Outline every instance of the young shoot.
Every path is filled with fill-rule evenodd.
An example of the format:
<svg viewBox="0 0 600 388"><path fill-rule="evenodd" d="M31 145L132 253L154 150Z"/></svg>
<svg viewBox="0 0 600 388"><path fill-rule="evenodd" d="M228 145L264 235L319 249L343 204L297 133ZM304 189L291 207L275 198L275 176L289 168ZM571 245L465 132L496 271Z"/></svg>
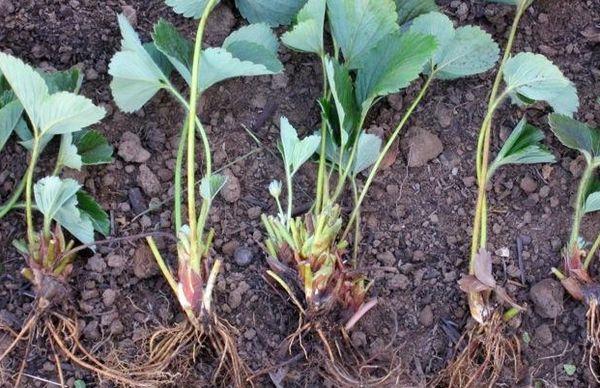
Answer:
<svg viewBox="0 0 600 388"><path fill-rule="evenodd" d="M475 328L465 334L464 349L440 376L440 380L451 385L465 386L478 385L493 385L498 378L507 357L517 369L519 355L517 339L503 337L503 324L524 309L515 303L493 277L492 256L488 248L488 235L487 231L489 208L486 190L498 168L503 166L554 162L556 158L539 142L545 138L541 130L528 124L524 118L519 122L498 153L495 159L491 161L491 145L495 114L507 99L523 108L540 101L545 101L557 112L570 115L577 110L579 103L575 87L561 72L558 68L542 55L530 53L511 54L521 18L534 0L498 0L497 2L513 4L517 8L507 43L490 95L487 112L480 129L476 154L476 172L478 189L468 273L459 282L461 290L467 293L471 316L476 322ZM500 304L508 305L508 310L503 311L489 299L493 293ZM461 340L459 346L464 344Z"/></svg>
<svg viewBox="0 0 600 388"><path fill-rule="evenodd" d="M552 114L549 118L551 130L563 145L581 153L585 162L585 167L582 174L575 199L573 219L569 241L563 250L563 271L552 267L552 272L556 275L570 295L588 306L587 319L587 344L589 348L586 352L591 372L598 383L600 383L600 374L597 366L600 359L600 317L598 306L600 299L600 290L599 283L592 277L589 268L600 247L600 232L596 232L595 239L588 242L581 235L581 227L585 216L600 210L600 181L597 175L600 164L600 128L593 128L583 123L564 115Z"/></svg>
<svg viewBox="0 0 600 388"><path fill-rule="evenodd" d="M123 15L118 17L122 35L122 50L113 56L109 71L113 78L111 85L114 98L120 109L126 112L132 112L141 108L160 90L166 90L187 112L180 139L175 167L174 202L175 231L177 238L178 269L175 273L169 268L151 236L147 240L161 270L177 298L188 319L174 328L162 329L153 336L150 345L150 360L145 369L165 371L181 350L190 347L196 352L208 343L222 361L213 376L213 383L224 376L226 383L237 387L246 385L248 370L238 355L229 324L218 317L213 307L213 290L223 261L211 258L214 230L207 228L208 216L213 202L226 182L226 178L213 172L211 148L207 133L197 113L197 105L202 95L207 89L223 80L236 77L276 74L284 68L277 58L278 42L267 24L252 24L241 28L228 36L221 47L201 48L209 14L219 1L213 0L194 2L193 12L187 12L190 2L168 0L167 4L187 16L200 17L194 43L190 42L171 24L162 19L155 25L151 43L142 44L140 38ZM197 193L195 144L197 134L201 140L203 151L204 173ZM170 80L173 68L189 87L187 93L180 92ZM181 210L185 193L186 197L187 215ZM185 168L187 182L182 182Z"/></svg>
<svg viewBox="0 0 600 388"><path fill-rule="evenodd" d="M82 189L82 185L72 179L64 179L60 176L64 168L80 170L83 166L112 162L112 148L100 133L86 128L99 122L105 115L105 110L94 105L92 101L77 94L81 86L82 78L77 68L63 72L47 73L36 70L19 59L0 52L0 149L4 147L14 131L20 139L20 143L30 153L25 175L8 200L0 209L1 218L17 206L25 208L26 239L13 242L26 261L21 273L31 283L35 297L31 313L20 331L0 355L0 362L23 341L27 344L21 365L15 376L14 386L20 386L33 338L40 336L49 342L49 348L53 349L60 384L65 384L59 355L66 356L70 361L101 376L123 384L141 386L131 377L97 359L79 343L80 335L79 320L74 316L69 282L77 251L93 245L94 233L109 234L109 216L92 197ZM51 156L44 152L48 143L55 137L60 137L60 146L53 171L41 179L35 175L40 161L52 161ZM43 215L41 229L34 216L36 211ZM67 230L76 240L69 240L62 230ZM77 240L83 244L75 249ZM24 203L19 202L24 195Z"/></svg>
<svg viewBox="0 0 600 388"><path fill-rule="evenodd" d="M489 34L477 27L469 26L456 28L448 17L438 12L434 1L354 0L308 0L296 17L294 27L282 36L282 42L291 49L317 55L323 68L323 95L319 101L322 111L322 120L319 133L301 139L285 117L281 121L281 150L286 176L287 207L282 207L280 199L281 184L273 182L270 189L279 209L278 216L262 216L267 233L265 244L270 268L268 275L288 293L306 322L298 331L288 338L288 347L301 340L305 333L315 333L320 339L328 357L327 372L337 383L383 383L392 373L383 373L384 378L363 379L355 366L345 367L334 350L339 344L329 344L330 333L324 331L322 327L331 327L344 333L352 329L369 310L376 306L378 300L366 298L371 283L357 271L360 233L360 209L388 152L435 80L450 80L482 73L493 67L498 58L499 49ZM417 95L385 143L378 137L365 131L368 115L374 105L384 97L403 91L421 76L425 76ZM293 218L293 177L314 153L318 154L316 192L313 207L302 217ZM339 203L350 187L354 202L353 210L345 222ZM325 50L325 30L331 31L332 51ZM359 183L361 173L368 175L363 185ZM353 227L355 233L351 245L348 237Z"/></svg>

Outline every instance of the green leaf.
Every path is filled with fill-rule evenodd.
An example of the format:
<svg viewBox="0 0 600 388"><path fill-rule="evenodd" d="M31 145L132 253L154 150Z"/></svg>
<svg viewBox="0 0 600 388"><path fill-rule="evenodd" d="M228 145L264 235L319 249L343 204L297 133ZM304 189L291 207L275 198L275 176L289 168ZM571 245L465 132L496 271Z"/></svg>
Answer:
<svg viewBox="0 0 600 388"><path fill-rule="evenodd" d="M66 179L62 180L55 176L50 176L39 180L34 186L34 193L35 201L39 211L45 216L50 219L53 219L61 208L65 206L75 197L81 186L78 182L72 179Z"/></svg>
<svg viewBox="0 0 600 388"><path fill-rule="evenodd" d="M146 103L162 88L168 83L168 79L149 53L142 44L139 37L124 15L120 14L118 20L122 36L122 50L113 56L109 66L109 74L113 77L111 88L117 106L124 112L133 112L140 109Z"/></svg>
<svg viewBox="0 0 600 388"><path fill-rule="evenodd" d="M33 125L37 127L41 136L66 133L76 131L100 121L105 116L105 109L96 106L87 98L66 92L58 92L49 96L49 89L44 80L31 66L25 64L21 60L0 52L0 69L27 113Z"/></svg>
<svg viewBox="0 0 600 388"><path fill-rule="evenodd" d="M68 231L83 243L90 243L94 241L94 227L91 220L86 214L82 214L77 207L78 202L77 193L81 187L79 183L72 179L66 179L62 180L55 176L40 179L34 186L34 193L36 204L38 208L45 218L45 223L49 223L50 220L54 220Z"/></svg>
<svg viewBox="0 0 600 388"><path fill-rule="evenodd" d="M522 95L529 99L537 101L545 101L558 113L571 116L579 108L579 100L577 95L577 91L573 83L564 76L558 67L542 55L530 53L519 53L507 61L504 70L504 79L507 86L507 91L510 92L514 102L519 103L518 95Z"/></svg>
<svg viewBox="0 0 600 388"><path fill-rule="evenodd" d="M74 388L86 388L86 383L82 380L75 380L74 384Z"/></svg>
<svg viewBox="0 0 600 388"><path fill-rule="evenodd" d="M357 61L364 60L368 56L368 52L380 42L383 38L399 29L397 22L398 16L394 0L326 0L329 11L329 18L333 36L341 49L348 68L355 69L361 66ZM378 58L369 58L374 61Z"/></svg>
<svg viewBox="0 0 600 388"><path fill-rule="evenodd" d="M13 131L18 125L22 115L23 108L19 101L15 100L7 104L0 109L0 151L2 150Z"/></svg>
<svg viewBox="0 0 600 388"><path fill-rule="evenodd" d="M550 128L554 134L564 146L582 152L590 164L592 160L600 155L600 129L593 128L583 123L564 115L552 114L549 117Z"/></svg>
<svg viewBox="0 0 600 388"><path fill-rule="evenodd" d="M296 24L292 30L282 35L281 40L286 46L299 51L314 53L322 56L324 52L323 34L326 8L326 0L309 0L296 16Z"/></svg>
<svg viewBox="0 0 600 388"><path fill-rule="evenodd" d="M294 17L306 2L306 0L236 0L235 3L242 16L252 23L266 23L272 26L285 25L289 24Z"/></svg>
<svg viewBox="0 0 600 388"><path fill-rule="evenodd" d="M218 193L222 190L225 185L227 181L227 177L223 175L215 174L206 179L206 177L202 178L200 188L200 192L202 197L207 200L214 200Z"/></svg>
<svg viewBox="0 0 600 388"><path fill-rule="evenodd" d="M565 364L564 363L563 368L565 372L568 376L572 376L575 374L577 369L575 365L571 364Z"/></svg>
<svg viewBox="0 0 600 388"><path fill-rule="evenodd" d="M334 59L326 59L326 68L327 78L336 107L336 111L339 121L339 128L341 131L341 145L345 146L344 133L348 138L348 134L352 133L357 126L360 118L360 110L356 102L354 86L349 70L344 66L340 64Z"/></svg>
<svg viewBox="0 0 600 388"><path fill-rule="evenodd" d="M65 71L57 71L49 73L42 71L38 71L47 84L50 94L63 91L66 92L78 93L81 87L83 80L83 75L78 68L72 68Z"/></svg>
<svg viewBox="0 0 600 388"><path fill-rule="evenodd" d="M73 142L77 148L78 153L81 157L82 163L85 165L96 165L110 163L113 161L113 148L102 134L95 130L82 130L84 131L77 132L73 134Z"/></svg>
<svg viewBox="0 0 600 388"><path fill-rule="evenodd" d="M438 8L434 0L396 0L396 4L399 17L398 24L403 25L422 14L438 11Z"/></svg>
<svg viewBox="0 0 600 388"><path fill-rule="evenodd" d="M80 171L82 166L82 158L78 153L78 149L73 143L73 137L71 133L61 135L61 142L58 156L57 165L61 166L65 166Z"/></svg>
<svg viewBox="0 0 600 388"><path fill-rule="evenodd" d="M588 195L587 199L585 203L584 210L585 213L590 213L598 211L600 211L600 191L596 191Z"/></svg>
<svg viewBox="0 0 600 388"><path fill-rule="evenodd" d="M105 116L106 112L103 108L95 106L91 100L81 96L66 92L59 92L46 98L38 109L39 115L39 120L37 124L40 129L41 135L51 135L68 133L78 131L84 128L97 123Z"/></svg>
<svg viewBox="0 0 600 388"><path fill-rule="evenodd" d="M156 48L166 56L173 66L189 84L191 81L191 69L193 65L193 53L194 49L193 44L182 35L172 24L162 18L154 27L152 37Z"/></svg>
<svg viewBox="0 0 600 388"><path fill-rule="evenodd" d="M372 50L366 55L360 59L361 68L358 72L357 81L357 101L362 107L363 117L367 113L376 98L399 92L419 76L425 64L431 57L436 47L435 37L410 32L408 33L394 33L385 38Z"/></svg>
<svg viewBox="0 0 600 388"><path fill-rule="evenodd" d="M208 3L208 0L166 0L165 3L172 8L174 12L188 18L192 17L197 19L201 17Z"/></svg>
<svg viewBox="0 0 600 388"><path fill-rule="evenodd" d="M440 13L434 12L417 17L413 22L409 30L411 31L435 36L438 42L438 46L432 60L432 66L435 70L437 79L453 79L482 73L493 67L498 60L500 50L497 44L489 34L478 27L472 26L467 26L454 29L452 22L448 17Z"/></svg>
<svg viewBox="0 0 600 388"><path fill-rule="evenodd" d="M202 92L211 86L226 79L243 76L250 76L269 75L279 73L283 68L282 64L272 62L267 64L255 63L237 58L229 51L222 48L211 48L204 50L202 57L202 70L199 81ZM269 51L263 47L253 43L248 43L244 48L244 44L236 43L234 48L236 49L236 54L248 57L259 58L264 54L268 54ZM262 58L267 60L268 56ZM228 48L233 48L233 45Z"/></svg>
<svg viewBox="0 0 600 388"><path fill-rule="evenodd" d="M352 170L352 174L356 175L375 164L379 156L382 145L382 140L377 136L372 134L362 133L358 141L356 157Z"/></svg>
<svg viewBox="0 0 600 388"><path fill-rule="evenodd" d="M109 216L96 201L92 196L83 190L78 190L77 195L78 207L81 212L89 218L93 225L94 230L106 237L110 234L110 221Z"/></svg>
<svg viewBox="0 0 600 388"><path fill-rule="evenodd" d="M18 100L19 100L33 123L39 123L39 110L49 93L46 83L40 74L30 66L19 59L9 55L0 52L0 71L10 85Z"/></svg>
<svg viewBox="0 0 600 388"><path fill-rule="evenodd" d="M529 124L523 118L515 128L504 144L498 155L490 167L488 175L488 180L500 166L512 164L525 164L552 163L556 161L554 155L547 150L540 142L545 136L541 130Z"/></svg>
<svg viewBox="0 0 600 388"><path fill-rule="evenodd" d="M254 43L265 48L273 54L276 55L279 45L277 38L270 27L264 23L255 23L243 27L231 33L224 41L222 47L226 49L236 43Z"/></svg>
<svg viewBox="0 0 600 388"><path fill-rule="evenodd" d="M282 117L280 126L281 128L281 147L282 153L286 166L286 170L289 170L290 175L294 175L306 161L308 161L317 150L319 146L321 137L318 135L312 135L300 140L296 130L289 122L287 118Z"/></svg>

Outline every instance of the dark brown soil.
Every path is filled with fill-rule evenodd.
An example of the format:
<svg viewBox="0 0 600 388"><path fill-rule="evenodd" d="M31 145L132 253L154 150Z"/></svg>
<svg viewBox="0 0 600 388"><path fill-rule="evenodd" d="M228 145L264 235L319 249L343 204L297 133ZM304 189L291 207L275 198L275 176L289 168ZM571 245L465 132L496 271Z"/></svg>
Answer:
<svg viewBox="0 0 600 388"><path fill-rule="evenodd" d="M395 319L400 329L394 346L401 350L408 386L418 386L441 369L452 355L453 339L467 324L468 309L456 283L466 266L472 211L476 193L473 162L476 137L493 75L489 74L464 81L437 83L411 120L410 131L428 130L441 140L444 152L422 167L408 168L403 145L392 166L380 174L364 207L361 252L362 264L376 284L373 291L386 305L368 316L353 335L353 341L367 351L375 351L389 341ZM274 211L266 189L270 181L283 173L275 151L279 117L284 114L296 126L310 132L320 120L316 102L321 86L320 66L313 57L280 49L285 75L227 81L205 95L201 113L215 147L215 165L232 177L226 196L220 196L209 220L216 231L215 252L227 262L217 286L218 311L241 331L237 341L243 357L255 371L273 362L279 343L296 327L296 313L282 294L265 282L260 213ZM78 64L86 75L83 93L110 111L100 127L117 149L126 131L140 137L142 147L152 155L145 163L126 162L119 156L113 165L90 168L77 176L111 214L114 237L161 229L167 231L171 228L172 169L183 112L163 93L135 115L120 114L111 100L107 66L120 41L115 14L135 10L138 31L147 39L153 23L163 16L191 35L195 23L175 16L162 0L66 0L0 0L0 48L43 68L65 69ZM525 362L520 385L581 387L595 384L582 362L586 309L566 296L551 294L546 281L529 293L532 286L544 279L552 279L549 268L560 265L560 250L569 233L571 202L582 166L576 155L561 146L548 132L547 141L560 161L553 165L501 169L490 189L490 248L495 254L495 275L528 310L519 320L514 331L522 340ZM143 240L101 247L96 255L81 259L71 282L86 345L107 356L113 350L132 355L141 344L141 339L157 325L171 325L183 319L165 281L161 278ZM540 52L551 58L578 87L582 103L578 118L600 124L600 48L597 37L581 33L600 26L600 0L538 0L525 17L516 43L519 50ZM22 213L17 210L0 222L0 259L5 268L0 280L0 319L18 329L30 310L33 295L29 285L18 273L23 263L10 241L23 236ZM445 12L459 22L481 25L503 43L512 17L511 8L479 2L439 0ZM26 154L12 141L0 156L0 199L5 200L24 171ZM34 342L26 370L25 386L49 386L40 379L56 381L53 358L43 341ZM394 126L417 87L411 87L405 94L380 103L371 119L372 130L385 134ZM219 44L231 30L245 23L227 0L217 10L209 25L208 40L211 45ZM285 386L323 385L317 370L292 363ZM497 117L495 148L524 113L513 106L504 108ZM312 168L306 168L298 178L298 203L310 203L315 175ZM65 362L63 368L70 385L78 378L90 386L110 386L89 373ZM600 215L587 218L583 233L590 240L600 228ZM527 119L546 130L545 109L529 109ZM189 381L202 382L206 367L199 365ZM260 148L245 132L244 126L254 131L264 147ZM12 372L19 366L17 356L4 365ZM576 365L575 375L568 376L563 365ZM173 250L169 241L160 241L163 251ZM547 296L544 306L533 303ZM258 386L272 386L266 378ZM554 318L552 306L562 312ZM516 249L520 239L523 252Z"/></svg>

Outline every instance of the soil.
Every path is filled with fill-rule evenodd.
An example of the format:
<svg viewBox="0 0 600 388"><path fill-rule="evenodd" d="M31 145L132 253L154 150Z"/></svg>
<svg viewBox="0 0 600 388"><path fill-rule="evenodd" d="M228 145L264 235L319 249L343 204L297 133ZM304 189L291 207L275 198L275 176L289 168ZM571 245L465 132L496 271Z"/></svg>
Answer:
<svg viewBox="0 0 600 388"><path fill-rule="evenodd" d="M389 167L379 175L363 209L361 262L384 306L368 315L353 334L353 341L367 352L379 349L392 339L394 321L399 327L393 346L401 352L407 386L420 386L443 367L451 357L454 341L467 323L468 307L456 284L467 263L472 212L476 194L473 163L477 129L482 119L493 75L489 74L455 82L437 82L411 120L409 133L388 160ZM108 116L98 127L115 146L116 163L71 173L110 211L114 237L170 228L173 166L183 111L163 92L137 114L121 114L111 100L107 65L121 43L115 14L126 11L146 40L154 22L163 16L191 36L195 23L174 15L162 0L53 0L0 0L0 48L46 70L80 66L86 75L82 93L108 108ZM216 166L232 177L224 195L218 197L209 222L216 229L215 254L227 262L217 284L217 305L220 313L239 329L238 344L242 356L255 371L273 362L279 344L297 325L297 314L280 292L265 281L260 213L274 211L266 189L270 181L284 175L275 148L281 114L306 133L315 129L320 119L316 102L321 86L320 64L313 57L292 52L282 47L280 51L286 74L227 81L215 87L203 97L201 115L214 145ZM560 162L552 165L502 168L490 188L490 248L495 254L495 275L527 310L513 326L522 343L525 364L519 385L584 387L595 384L582 360L585 325L585 308L557 290L549 268L561 265L560 251L569 234L571 204L583 163L576 154L563 148L548 132L547 143ZM115 352L133 355L144 337L158 325L171 325L183 319L166 282L162 279L143 240L101 246L96 254L82 257L71 279L85 344L107 357ZM525 16L516 44L518 50L540 52L552 59L578 87L581 100L580 119L600 125L600 48L599 42L600 0L538 0ZM0 283L0 319L17 329L30 311L32 299L30 285L18 274L23 262L10 241L24 235L21 210L0 221L0 258L4 267ZM473 1L439 1L445 12L461 24L479 24L503 44L513 15L510 7ZM5 200L24 172L26 153L14 141L9 143L0 157L0 199ZM388 134L419 86L418 82L403 94L381 102L370 117L370 131ZM25 386L48 386L44 380L56 381L54 362L43 341L33 343L26 370ZM208 26L208 44L217 45L234 29L245 23L229 0L222 2ZM284 386L323 386L317 368L292 364ZM497 116L495 150L524 113L518 108L506 106ZM90 387L112 385L64 361L63 369L70 385L80 378ZM313 169L304 168L298 178L297 204L309 204L315 177ZM547 130L546 110L542 107L527 110L527 120ZM590 240L600 228L600 215L587 217L582 234ZM425 137L432 157L417 161L409 156ZM188 382L203 383L203 368L199 366ZM18 367L17 353L3 365L10 372ZM161 248L175 256L169 241L159 241ZM257 145L243 128L251 129L263 144ZM576 366L575 373L566 373L569 363ZM258 386L273 386L265 377Z"/></svg>

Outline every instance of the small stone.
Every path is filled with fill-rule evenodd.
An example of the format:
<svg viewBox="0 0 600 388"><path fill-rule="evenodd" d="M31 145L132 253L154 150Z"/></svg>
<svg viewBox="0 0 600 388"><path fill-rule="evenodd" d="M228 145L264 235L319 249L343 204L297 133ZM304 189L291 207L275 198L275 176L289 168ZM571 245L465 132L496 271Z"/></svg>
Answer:
<svg viewBox="0 0 600 388"><path fill-rule="evenodd" d="M241 188L239 180L236 176L229 172L226 173L227 177L227 181L225 185L221 191L221 195L227 202L231 203L235 203L240 199L241 195Z"/></svg>
<svg viewBox="0 0 600 388"><path fill-rule="evenodd" d="M116 298L117 292L111 289L108 289L103 292L102 297L103 302L106 307L109 307L113 305Z"/></svg>
<svg viewBox="0 0 600 388"><path fill-rule="evenodd" d="M405 275L401 274L397 274L392 277L388 282L388 288L392 290L406 290L410 284L410 282L409 278Z"/></svg>
<svg viewBox="0 0 600 388"><path fill-rule="evenodd" d="M125 257L119 255L113 254L107 258L107 263L109 267L114 268L123 268L125 265L126 261Z"/></svg>
<svg viewBox="0 0 600 388"><path fill-rule="evenodd" d="M520 182L520 186L523 191L530 194L531 193L535 192L537 190L538 186L537 182L532 178L529 176L525 176Z"/></svg>
<svg viewBox="0 0 600 388"><path fill-rule="evenodd" d="M147 208L143 195L139 187L133 187L128 192L128 199L131 206L135 214L139 214L145 211Z"/></svg>
<svg viewBox="0 0 600 388"><path fill-rule="evenodd" d="M140 279L145 279L149 278L158 274L158 268L151 251L146 244L140 244L136 249L133 256L133 271L135 276Z"/></svg>
<svg viewBox="0 0 600 388"><path fill-rule="evenodd" d="M248 219L249 218L252 220L258 219L260 216L262 212L262 208L259 206L255 206L250 208L247 210Z"/></svg>
<svg viewBox="0 0 600 388"><path fill-rule="evenodd" d="M430 131L418 129L414 134L405 141L405 148L408 149L407 162L409 167L421 167L426 165L430 161L434 159L443 152L443 145L438 137Z"/></svg>
<svg viewBox="0 0 600 388"><path fill-rule="evenodd" d="M390 267L395 266L396 262L396 258L391 252L387 251L381 253L377 255L377 260L384 265Z"/></svg>
<svg viewBox="0 0 600 388"><path fill-rule="evenodd" d="M437 117L441 127L443 128L447 128L451 126L452 122L452 109L440 108L437 111Z"/></svg>
<svg viewBox="0 0 600 388"><path fill-rule="evenodd" d="M426 327L430 327L433 323L434 322L434 318L432 309L431 305L426 305L421 311L419 315L419 321L422 325Z"/></svg>
<svg viewBox="0 0 600 388"><path fill-rule="evenodd" d="M92 271L97 273L101 273L105 271L107 267L106 263L102 257L98 255L95 255L88 259L87 265L86 263L86 268Z"/></svg>
<svg viewBox="0 0 600 388"><path fill-rule="evenodd" d="M552 333L550 328L547 324L543 324L536 328L534 335L534 340L541 345L542 345L546 346L551 344L553 339Z"/></svg>
<svg viewBox="0 0 600 388"><path fill-rule="evenodd" d="M144 163L149 160L151 154L146 150L142 147L141 142L139 136L133 133L128 131L123 134L121 141L118 148L118 154L125 162Z"/></svg>
<svg viewBox="0 0 600 388"><path fill-rule="evenodd" d="M545 185L541 187L539 191L539 194L541 198L546 198L550 193L550 187L546 185Z"/></svg>
<svg viewBox="0 0 600 388"><path fill-rule="evenodd" d="M127 5L123 5L125 6L122 6L122 12L132 26L136 26L137 24L137 13L135 9L131 6Z"/></svg>
<svg viewBox="0 0 600 388"><path fill-rule="evenodd" d="M552 319L556 318L563 312L563 305L564 289L560 283L552 279L545 279L531 287L530 293L530 297L534 304L536 313L542 317Z"/></svg>
<svg viewBox="0 0 600 388"><path fill-rule="evenodd" d="M159 194L162 190L162 186L159 180L155 174L144 164L140 166L137 181L138 184L145 193L149 196L153 196Z"/></svg>
<svg viewBox="0 0 600 388"><path fill-rule="evenodd" d="M86 79L89 80L97 80L99 77L98 73L95 69L91 68L89 69L87 69L85 75L86 73Z"/></svg>
<svg viewBox="0 0 600 388"><path fill-rule="evenodd" d="M495 253L496 255L501 257L508 258L510 257L510 249L506 247L502 247L495 251Z"/></svg>
<svg viewBox="0 0 600 388"><path fill-rule="evenodd" d="M0 13L4 14L4 15L12 13L15 9L14 6L10 0L0 0Z"/></svg>
<svg viewBox="0 0 600 388"><path fill-rule="evenodd" d="M357 348L362 347L367 345L367 337L365 333L361 331L353 331L351 337L352 344Z"/></svg>
<svg viewBox="0 0 600 388"><path fill-rule="evenodd" d="M246 330L245 334L244 332L244 336L247 340L251 340L256 336L256 332L255 329L249 328L251 329Z"/></svg>
<svg viewBox="0 0 600 388"><path fill-rule="evenodd" d="M93 340L98 339L100 338L100 334L98 329L99 325L98 321L92 321L85 325L85 326L82 332L85 338Z"/></svg>
<svg viewBox="0 0 600 388"><path fill-rule="evenodd" d="M113 321L110 326L110 333L113 335L118 335L123 333L124 331L124 326L122 322L119 320L117 319Z"/></svg>
<svg viewBox="0 0 600 388"><path fill-rule="evenodd" d="M232 256L235 252L239 246L239 242L235 240L231 240L223 245L221 249L224 255L228 256Z"/></svg>
<svg viewBox="0 0 600 388"><path fill-rule="evenodd" d="M253 258L253 252L249 249L245 247L240 247L235 250L234 255L234 260L237 265L242 266L246 266L250 264L252 262Z"/></svg>

